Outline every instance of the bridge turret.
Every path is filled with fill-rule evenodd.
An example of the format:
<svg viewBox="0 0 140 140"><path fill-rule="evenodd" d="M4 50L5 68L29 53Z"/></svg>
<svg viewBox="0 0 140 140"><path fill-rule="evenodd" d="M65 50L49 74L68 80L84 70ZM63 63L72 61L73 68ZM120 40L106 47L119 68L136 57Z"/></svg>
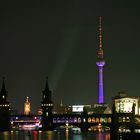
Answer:
<svg viewBox="0 0 140 140"><path fill-rule="evenodd" d="M52 114L53 116L52 111L53 107L53 103L51 95L52 93L50 89L49 90L48 80L48 76L46 79L46 85L44 90L43 91L43 99L41 103L42 113L42 129L47 130L51 129L52 127Z"/></svg>
<svg viewBox="0 0 140 140"><path fill-rule="evenodd" d="M8 101L7 100L7 93L8 93L5 87L5 79L3 76L3 80L2 87L0 93L0 131L6 131L10 130L10 113L9 108L10 110L10 105Z"/></svg>

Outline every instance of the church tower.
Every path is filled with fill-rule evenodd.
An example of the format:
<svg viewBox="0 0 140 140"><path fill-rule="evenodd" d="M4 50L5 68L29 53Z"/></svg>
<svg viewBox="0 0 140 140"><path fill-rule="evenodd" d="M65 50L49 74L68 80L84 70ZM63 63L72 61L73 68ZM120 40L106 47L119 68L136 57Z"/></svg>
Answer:
<svg viewBox="0 0 140 140"><path fill-rule="evenodd" d="M51 95L52 93L49 88L48 81L48 76L46 79L46 85L44 90L43 91L43 98L41 103L42 113L42 129L45 130L51 130L52 128L52 119L53 115L52 111L53 107L52 95Z"/></svg>
<svg viewBox="0 0 140 140"><path fill-rule="evenodd" d="M0 93L0 131L6 131L10 130L10 105L8 101L7 100L7 95L8 93L5 87L5 79L3 76L3 80L2 87Z"/></svg>
<svg viewBox="0 0 140 140"><path fill-rule="evenodd" d="M97 53L98 59L96 63L96 64L98 68L98 102L99 104L103 104L104 102L104 92L103 77L103 71L105 63L104 57L104 53L102 45L102 28L101 21L101 17L99 17L99 47Z"/></svg>
<svg viewBox="0 0 140 140"><path fill-rule="evenodd" d="M31 107L29 100L29 97L26 97L26 100L24 104L24 115L30 115Z"/></svg>

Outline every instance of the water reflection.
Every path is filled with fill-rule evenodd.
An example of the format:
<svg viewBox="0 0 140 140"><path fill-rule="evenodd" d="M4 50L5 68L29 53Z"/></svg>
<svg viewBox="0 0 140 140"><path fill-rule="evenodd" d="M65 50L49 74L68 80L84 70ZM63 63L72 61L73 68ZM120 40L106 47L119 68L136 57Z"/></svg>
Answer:
<svg viewBox="0 0 140 140"><path fill-rule="evenodd" d="M45 132L47 133L47 140L52 140L53 138L53 131L49 131Z"/></svg>
<svg viewBox="0 0 140 140"><path fill-rule="evenodd" d="M83 140L82 135L73 135L73 140ZM85 138L85 140L86 140L86 139Z"/></svg>
<svg viewBox="0 0 140 140"><path fill-rule="evenodd" d="M99 140L110 140L110 133L102 133L100 132L96 134L96 138Z"/></svg>
<svg viewBox="0 0 140 140"><path fill-rule="evenodd" d="M70 139L69 138L69 133L67 128L66 133L66 140Z"/></svg>
<svg viewBox="0 0 140 140"><path fill-rule="evenodd" d="M32 134L33 134L33 138L34 140L38 140L38 132L37 131L33 131Z"/></svg>
<svg viewBox="0 0 140 140"><path fill-rule="evenodd" d="M7 132L3 132L4 138L4 140L9 140L9 132L5 131Z"/></svg>
<svg viewBox="0 0 140 140"><path fill-rule="evenodd" d="M52 131L12 131L10 132L0 132L0 140L63 140L61 139L68 140L110 140L110 134L109 132L105 133L99 133L87 132L83 132L75 134L68 131L65 131L65 133L56 132Z"/></svg>

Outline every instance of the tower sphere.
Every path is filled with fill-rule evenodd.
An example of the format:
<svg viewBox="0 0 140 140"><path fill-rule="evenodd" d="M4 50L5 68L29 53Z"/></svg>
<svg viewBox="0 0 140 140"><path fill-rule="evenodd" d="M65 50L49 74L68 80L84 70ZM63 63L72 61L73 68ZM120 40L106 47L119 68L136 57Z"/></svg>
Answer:
<svg viewBox="0 0 140 140"><path fill-rule="evenodd" d="M103 60L99 61L97 61L96 64L97 66L102 67L105 65L105 61Z"/></svg>

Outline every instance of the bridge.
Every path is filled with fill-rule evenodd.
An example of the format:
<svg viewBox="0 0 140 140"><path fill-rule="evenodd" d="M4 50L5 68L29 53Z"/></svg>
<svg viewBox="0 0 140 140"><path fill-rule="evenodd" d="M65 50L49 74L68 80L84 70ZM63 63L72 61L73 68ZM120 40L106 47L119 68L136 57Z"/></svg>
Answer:
<svg viewBox="0 0 140 140"><path fill-rule="evenodd" d="M98 126L99 124L103 126L106 126L110 128L111 126L112 119L112 115L110 114L97 114L89 115L73 114L54 114L53 116L52 123L52 127L54 130L57 126L58 127L62 125L66 125L67 124L76 126L82 129L83 130L87 130L91 127L94 126Z"/></svg>
<svg viewBox="0 0 140 140"><path fill-rule="evenodd" d="M52 130L60 126L65 125L67 124L76 126L82 129L87 129L93 126L96 126L100 124L104 126L106 126L110 127L111 125L111 114L100 114L88 115L84 115L84 116L80 114L53 114L52 123ZM20 129L39 129L39 125L41 128L41 118L43 118L39 115L11 115L11 128L14 129L14 128L22 130Z"/></svg>
<svg viewBox="0 0 140 140"><path fill-rule="evenodd" d="M54 130L59 127L62 126L68 126L66 125L72 126L70 125L75 126L79 128L81 128L81 130L93 130L92 128L96 128L96 126L98 130L99 127L98 126L104 126L104 128L108 128L109 129L104 129L104 131L112 130L117 131L121 133L124 132L128 133L136 130L137 134L140 130L140 117L139 115L135 115L132 113L124 113L106 114L94 114L90 115L86 114L76 114L72 113L74 114L53 114L52 116L51 127L49 128L47 128L48 124L46 125L46 129L49 129ZM38 115L11 115L11 128L13 129L17 129L21 130L24 129L28 129L37 130L41 128L41 124L42 116ZM95 130L97 129L93 129Z"/></svg>

